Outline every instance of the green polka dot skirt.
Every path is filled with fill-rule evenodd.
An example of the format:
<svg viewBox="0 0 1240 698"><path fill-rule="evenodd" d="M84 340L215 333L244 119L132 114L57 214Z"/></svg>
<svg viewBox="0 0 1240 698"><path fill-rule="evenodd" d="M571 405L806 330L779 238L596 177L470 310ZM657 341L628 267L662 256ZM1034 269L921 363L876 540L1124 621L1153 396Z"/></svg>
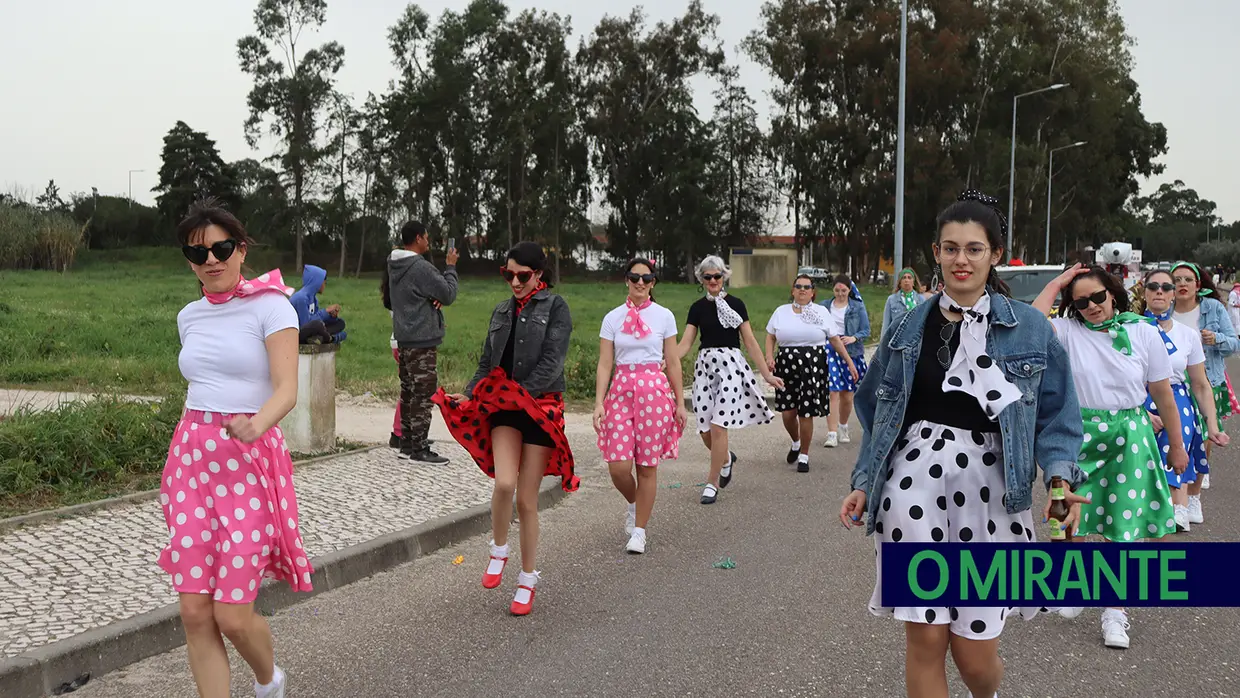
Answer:
<svg viewBox="0 0 1240 698"><path fill-rule="evenodd" d="M1078 464L1088 479L1075 493L1090 499L1091 504L1082 504L1078 535L1099 534L1112 541L1133 541L1146 538L1158 538L1175 532L1172 503L1153 429L1143 408L1119 410L1099 410L1082 408L1084 436Z"/></svg>
<svg viewBox="0 0 1240 698"><path fill-rule="evenodd" d="M1221 384L1213 387L1213 392L1217 417L1221 427L1222 420L1228 417L1232 414L1231 402L1227 384L1225 382Z"/></svg>

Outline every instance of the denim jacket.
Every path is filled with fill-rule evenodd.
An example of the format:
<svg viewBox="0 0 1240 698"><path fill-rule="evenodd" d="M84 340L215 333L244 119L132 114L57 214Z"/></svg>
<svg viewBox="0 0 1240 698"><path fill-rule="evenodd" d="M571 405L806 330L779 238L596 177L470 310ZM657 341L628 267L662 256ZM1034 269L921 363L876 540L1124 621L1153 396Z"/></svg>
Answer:
<svg viewBox="0 0 1240 698"><path fill-rule="evenodd" d="M908 312L901 293L897 292L890 294L885 304L884 311L880 333L880 336L899 323ZM920 305L926 301L925 296L918 292L914 292L915 302L915 306Z"/></svg>
<svg viewBox="0 0 1240 698"><path fill-rule="evenodd" d="M536 398L543 394L564 392L566 388L564 365L569 345L572 323L569 307L563 297L542 289L535 294L519 318L514 347L511 379ZM480 354L478 369L465 390L465 395L472 397L475 385L501 363L513 323L514 298L510 297L496 306L491 317L489 329Z"/></svg>
<svg viewBox="0 0 1240 698"><path fill-rule="evenodd" d="M1014 514L1032 507L1032 485L1040 463L1047 488L1052 476L1059 476L1075 487L1087 479L1076 463L1084 439L1078 399L1067 354L1044 315L1029 305L1015 301L987 289L992 302L986 350L1007 377L1023 395L998 415L1004 455L1007 512ZM872 532L888 469L887 463L906 427L904 419L928 314L938 309L940 293L910 311L898 325L883 333L883 339L854 397L854 409L863 426L862 443L851 481L852 488L867 493L867 535Z"/></svg>
<svg viewBox="0 0 1240 698"><path fill-rule="evenodd" d="M864 358L865 348L865 339L870 336L871 330L867 311L863 302L854 297L849 297L848 306L845 312L845 325L843 335L855 337L857 341L847 346L850 357L855 361ZM823 307L830 309L835 299L831 298L819 303Z"/></svg>
<svg viewBox="0 0 1240 698"><path fill-rule="evenodd" d="M1216 387L1225 384L1226 379L1225 366L1225 358L1240 349L1240 341L1237 337L1236 330L1223 303L1211 298L1201 298L1198 330L1210 330L1216 334L1214 345L1203 345L1207 377L1212 387Z"/></svg>

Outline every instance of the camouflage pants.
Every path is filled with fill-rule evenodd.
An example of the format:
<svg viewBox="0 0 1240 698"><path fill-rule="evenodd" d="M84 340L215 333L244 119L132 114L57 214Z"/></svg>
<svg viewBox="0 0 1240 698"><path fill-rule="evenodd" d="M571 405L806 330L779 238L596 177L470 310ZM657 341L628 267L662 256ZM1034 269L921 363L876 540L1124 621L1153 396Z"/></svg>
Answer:
<svg viewBox="0 0 1240 698"><path fill-rule="evenodd" d="M432 404L430 400L437 388L437 347L428 348L398 348L399 366L402 441L407 441L416 453L426 448L431 419Z"/></svg>

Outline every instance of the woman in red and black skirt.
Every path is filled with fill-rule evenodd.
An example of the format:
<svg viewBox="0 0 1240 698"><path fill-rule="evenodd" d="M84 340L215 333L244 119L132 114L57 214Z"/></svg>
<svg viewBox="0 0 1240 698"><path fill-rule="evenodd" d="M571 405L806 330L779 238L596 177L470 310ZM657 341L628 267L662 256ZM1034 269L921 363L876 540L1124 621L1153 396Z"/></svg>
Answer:
<svg viewBox="0 0 1240 698"><path fill-rule="evenodd" d="M544 476L558 476L565 491L576 491L579 480L574 474L573 456L565 434L563 393L565 389L564 364L573 325L568 305L561 296L551 294L544 276L547 258L538 243L521 242L510 250L501 272L514 294L494 308L475 376L463 394L446 394L441 387L432 400L439 406L452 435L495 482L492 500L492 537L489 561L481 583L488 589L499 587L509 555L508 534L515 491L520 524L521 571L510 611L515 615L529 614L539 573L535 566L539 528L538 499L540 484Z"/></svg>

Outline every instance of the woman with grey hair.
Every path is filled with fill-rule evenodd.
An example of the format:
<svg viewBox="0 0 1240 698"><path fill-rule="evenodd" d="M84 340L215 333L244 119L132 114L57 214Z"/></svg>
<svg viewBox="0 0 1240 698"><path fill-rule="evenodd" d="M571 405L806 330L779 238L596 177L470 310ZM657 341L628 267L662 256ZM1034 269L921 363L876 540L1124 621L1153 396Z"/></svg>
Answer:
<svg viewBox="0 0 1240 698"><path fill-rule="evenodd" d="M742 341L767 383L781 390L785 385L766 365L762 349L753 334L744 302L723 290L732 272L719 256L711 255L704 258L695 269L695 275L707 294L689 308L684 334L678 348L678 357L686 356L700 330L701 346L695 365L693 384L693 402L700 436L711 453L710 473L701 497L701 504L715 503L719 489L729 485L737 458L728 448L728 430L771 422L776 416L769 408L750 367L740 349Z"/></svg>

